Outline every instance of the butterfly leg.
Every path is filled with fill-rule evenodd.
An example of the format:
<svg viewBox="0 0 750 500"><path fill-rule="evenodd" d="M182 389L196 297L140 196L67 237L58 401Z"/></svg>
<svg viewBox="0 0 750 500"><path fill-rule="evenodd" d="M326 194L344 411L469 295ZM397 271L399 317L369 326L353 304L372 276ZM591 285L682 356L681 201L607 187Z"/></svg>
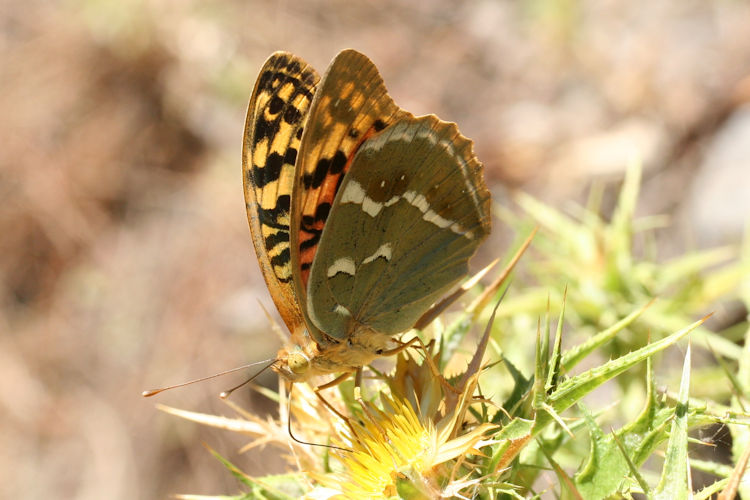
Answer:
<svg viewBox="0 0 750 500"><path fill-rule="evenodd" d="M327 383L317 387L314 390L317 397L323 402L326 407L348 423L348 419L333 407L320 393L322 390L336 386L351 376L353 372L346 372ZM355 378L354 398L362 405L361 396L361 392L360 388L362 383L362 371L360 367L354 372Z"/></svg>
<svg viewBox="0 0 750 500"><path fill-rule="evenodd" d="M417 335L415 337L404 343L400 343L400 345L392 349L386 350L381 353L380 356L391 356L399 353L410 347L414 344L418 342L421 344L421 341Z"/></svg>
<svg viewBox="0 0 750 500"><path fill-rule="evenodd" d="M352 372L345 372L332 380L320 386L314 388L314 392L317 397L321 400L326 407L338 416L343 420L348 423L347 418L343 415L330 404L320 393L320 391L333 387L339 384L351 376Z"/></svg>
<svg viewBox="0 0 750 500"><path fill-rule="evenodd" d="M341 383L345 380L352 375L352 372L346 372L328 382L316 388L315 391L323 390L329 388L333 387Z"/></svg>
<svg viewBox="0 0 750 500"><path fill-rule="evenodd" d="M314 393L327 408L345 422L352 432L355 433L355 432L348 417L347 417L340 412L327 401L320 392L325 389L333 387L339 384L351 376L352 372L346 372L327 383L317 387L313 391Z"/></svg>
<svg viewBox="0 0 750 500"><path fill-rule="evenodd" d="M348 424L348 419L327 401L319 391L321 390L322 386L314 389L314 393L327 408Z"/></svg>

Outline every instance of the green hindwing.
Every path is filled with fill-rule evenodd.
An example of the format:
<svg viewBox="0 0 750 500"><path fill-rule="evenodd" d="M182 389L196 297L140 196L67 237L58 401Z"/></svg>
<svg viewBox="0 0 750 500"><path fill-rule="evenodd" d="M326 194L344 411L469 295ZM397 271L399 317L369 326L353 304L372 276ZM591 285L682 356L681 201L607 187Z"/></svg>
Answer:
<svg viewBox="0 0 750 500"><path fill-rule="evenodd" d="M468 261L490 230L490 195L483 181L482 166L473 154L471 141L461 136L454 124L441 121L433 115L401 120L365 141L358 150L338 192L321 238L308 283L307 310L313 324L333 339L344 340L361 328L391 335L408 330L425 311L468 272Z"/></svg>

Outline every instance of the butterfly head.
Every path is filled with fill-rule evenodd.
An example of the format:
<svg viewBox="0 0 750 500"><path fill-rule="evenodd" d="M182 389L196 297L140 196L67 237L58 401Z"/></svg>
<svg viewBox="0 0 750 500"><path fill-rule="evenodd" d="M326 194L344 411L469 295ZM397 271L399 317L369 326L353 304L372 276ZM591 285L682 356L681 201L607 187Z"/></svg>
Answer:
<svg viewBox="0 0 750 500"><path fill-rule="evenodd" d="M287 365L290 371L293 373L301 375L307 372L310 366L310 359L302 352L294 352L290 353L287 359Z"/></svg>
<svg viewBox="0 0 750 500"><path fill-rule="evenodd" d="M300 382L305 380L311 376L314 369L312 369L316 354L315 352L307 352L314 350L314 345L307 346L313 349L305 349L299 346L295 345L290 347L281 349L277 356L277 361L273 366L273 370L280 374L286 379L292 382Z"/></svg>

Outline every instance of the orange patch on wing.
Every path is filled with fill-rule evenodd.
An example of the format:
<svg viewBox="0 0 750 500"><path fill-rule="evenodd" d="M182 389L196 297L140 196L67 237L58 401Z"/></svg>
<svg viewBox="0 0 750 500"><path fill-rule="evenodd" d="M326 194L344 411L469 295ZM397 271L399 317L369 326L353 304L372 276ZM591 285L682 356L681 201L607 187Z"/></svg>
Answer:
<svg viewBox="0 0 750 500"><path fill-rule="evenodd" d="M317 207L324 203L328 203L332 205L340 185L339 179L347 173L351 166L354 157L364 142L378 132L373 126L364 133L349 154L346 162L341 172L336 174L330 174L324 179L322 184L318 190L318 195L315 199L315 203L308 203L303 212L305 216L314 217L317 211ZM313 246L306 247L305 243L313 238L314 235L300 230L299 240L300 244L300 276L302 281L303 287L307 286L311 266L318 248L319 242ZM325 220L316 220L311 228L322 232L326 222Z"/></svg>

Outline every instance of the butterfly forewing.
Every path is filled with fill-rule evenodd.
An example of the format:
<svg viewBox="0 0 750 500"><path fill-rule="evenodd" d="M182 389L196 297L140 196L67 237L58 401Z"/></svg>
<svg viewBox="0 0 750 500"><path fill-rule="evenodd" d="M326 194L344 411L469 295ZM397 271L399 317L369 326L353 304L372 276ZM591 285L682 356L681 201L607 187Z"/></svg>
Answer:
<svg viewBox="0 0 750 500"><path fill-rule="evenodd" d="M309 271L317 251L320 238L343 175L348 169L355 152L365 140L401 117L412 116L399 108L390 97L375 65L364 55L353 50L343 50L332 62L319 86L310 109L309 118L300 147L304 154L299 158L295 191L292 203L292 227L299 228L291 235L293 264L299 268L298 294L303 302L306 294ZM318 332L312 332L314 336L320 339Z"/></svg>
<svg viewBox="0 0 750 500"><path fill-rule="evenodd" d="M244 133L243 150L243 173L246 207L253 241L262 272L273 299L284 321L292 332L304 322L301 307L296 295L290 253L290 211L296 164L303 128L320 76L300 58L285 52L277 52L272 55L263 66L250 99Z"/></svg>
<svg viewBox="0 0 750 500"><path fill-rule="evenodd" d="M432 115L418 118L404 117L370 138L360 146L342 183L327 221L311 270L306 306L309 318L315 326L331 338L344 340L356 330L363 328L387 334L396 334L409 329L420 316L468 271L468 261L490 230L490 196L482 177L482 168L472 151L472 142L459 134L456 125L441 121Z"/></svg>

